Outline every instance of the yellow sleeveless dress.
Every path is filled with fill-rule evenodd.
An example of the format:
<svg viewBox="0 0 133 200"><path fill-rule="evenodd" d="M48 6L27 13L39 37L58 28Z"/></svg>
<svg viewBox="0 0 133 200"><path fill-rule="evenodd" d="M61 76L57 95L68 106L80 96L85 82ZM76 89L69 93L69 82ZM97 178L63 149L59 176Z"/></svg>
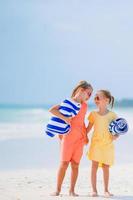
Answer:
<svg viewBox="0 0 133 200"><path fill-rule="evenodd" d="M109 166L113 165L114 161L114 146L113 142L112 137L108 129L109 125L111 121L117 118L116 114L114 112L110 111L106 114L104 115L100 115L98 112L94 111L92 112L91 112L88 118L89 122L92 123L93 123L93 127L94 129L89 150L87 153L88 158L91 160L99 162L99 166L102 166L102 164L111 165Z"/></svg>

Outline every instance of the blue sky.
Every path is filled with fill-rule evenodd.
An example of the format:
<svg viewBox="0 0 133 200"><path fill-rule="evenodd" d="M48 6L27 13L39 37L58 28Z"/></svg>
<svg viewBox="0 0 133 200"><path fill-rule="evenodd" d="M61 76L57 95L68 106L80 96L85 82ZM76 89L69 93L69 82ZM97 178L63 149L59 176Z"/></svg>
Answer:
<svg viewBox="0 0 133 200"><path fill-rule="evenodd" d="M55 103L70 95L72 89L78 81L84 79L91 83L94 88L94 92L99 89L109 89L117 99L126 98L133 98L133 88L132 84L133 76L133 0L92 0L68 0L64 1L50 0L20 0L4 1L0 0L0 94L0 103L13 103L30 104Z"/></svg>

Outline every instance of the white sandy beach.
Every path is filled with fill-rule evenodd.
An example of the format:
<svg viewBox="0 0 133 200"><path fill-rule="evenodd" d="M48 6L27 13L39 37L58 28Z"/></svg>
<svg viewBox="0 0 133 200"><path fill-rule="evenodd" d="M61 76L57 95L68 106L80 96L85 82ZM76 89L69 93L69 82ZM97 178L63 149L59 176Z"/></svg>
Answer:
<svg viewBox="0 0 133 200"><path fill-rule="evenodd" d="M53 200L60 199L64 200L71 199L87 200L88 199L100 200L104 199L103 195L102 172L99 168L98 177L98 191L100 196L97 198L93 198L89 196L91 194L90 173L90 164L86 157L86 152L89 147L84 147L84 154L81 162L78 179L76 187L76 192L81 196L77 197L69 197L68 195L70 179L70 167L66 175L60 197L51 197L50 194L55 190L56 184L56 175L59 163L59 155L60 147L58 139L56 138L51 139L46 136L43 131L44 127L44 121L46 124L48 116L47 113L39 110L35 112L39 115L36 120L32 110L25 111L25 115L23 110L17 110L17 120L12 121L0 122L0 200ZM122 136L116 143L116 160L115 164L110 171L110 191L115 195L112 199L119 200L133 200L133 148L132 142L133 140L133 128L132 124L133 114L132 110L124 110L122 114L128 121L130 125L130 129L127 136ZM26 122L27 112L34 117L33 122ZM24 120L18 117L18 115L22 115ZM47 119L43 121L43 116ZM14 115L15 111L12 111Z"/></svg>
<svg viewBox="0 0 133 200"><path fill-rule="evenodd" d="M88 200L86 199L95 200L100 200L104 199L103 194L102 176L101 169L99 169L98 178L99 197L89 197L91 190L89 178L90 174L90 168L81 168L80 171L78 180L76 188L76 191L79 195L79 197L68 197L70 169L68 170L67 175L64 182L61 195L58 197L53 197L48 194L54 191L56 178L56 170L42 170L44 169L36 170L20 170L12 171L0 172L0 199L3 200L45 200L50 199L48 200L60 199L64 200L71 199ZM113 192L115 196L110 199L121 200L133 200L133 164L127 165L121 165L112 167L111 172L111 178L110 182L111 192Z"/></svg>

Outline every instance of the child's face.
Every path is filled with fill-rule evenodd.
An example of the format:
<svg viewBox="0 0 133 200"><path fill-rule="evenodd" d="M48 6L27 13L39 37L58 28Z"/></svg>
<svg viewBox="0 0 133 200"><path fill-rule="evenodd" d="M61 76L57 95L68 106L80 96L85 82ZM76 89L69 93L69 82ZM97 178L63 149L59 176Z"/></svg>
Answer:
<svg viewBox="0 0 133 200"><path fill-rule="evenodd" d="M101 92L97 92L95 96L94 101L98 108L99 107L104 107L104 108L108 106L109 102L109 99Z"/></svg>
<svg viewBox="0 0 133 200"><path fill-rule="evenodd" d="M93 91L91 88L86 89L82 89L82 87L79 91L79 94L81 98L82 102L88 101L91 96L91 95Z"/></svg>

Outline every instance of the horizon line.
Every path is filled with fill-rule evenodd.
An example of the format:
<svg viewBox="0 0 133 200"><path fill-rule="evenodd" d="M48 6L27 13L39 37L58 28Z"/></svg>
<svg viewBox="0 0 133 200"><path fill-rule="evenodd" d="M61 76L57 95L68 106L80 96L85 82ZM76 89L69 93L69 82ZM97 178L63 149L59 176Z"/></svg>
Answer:
<svg viewBox="0 0 133 200"><path fill-rule="evenodd" d="M23 107L27 108L26 107L30 108L31 106L31 108L36 107L40 107L40 108L44 107L48 107L53 105L56 104L51 102L49 103L30 103L32 104L28 103L0 103L0 108L4 108L9 107L9 108L12 107ZM125 98L118 100L116 98L115 102L115 105L118 106L133 106L133 98ZM96 105L92 102L91 102L87 104L89 104L89 106L93 106ZM129 104L129 105L126 104L130 103Z"/></svg>

